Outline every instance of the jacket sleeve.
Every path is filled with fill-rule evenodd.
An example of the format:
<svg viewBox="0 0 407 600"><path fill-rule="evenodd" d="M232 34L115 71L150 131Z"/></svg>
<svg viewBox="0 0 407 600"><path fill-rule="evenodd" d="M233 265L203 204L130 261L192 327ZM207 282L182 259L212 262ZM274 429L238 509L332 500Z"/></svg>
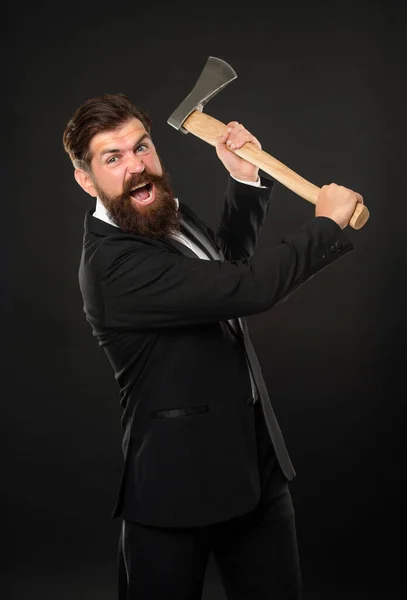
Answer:
<svg viewBox="0 0 407 600"><path fill-rule="evenodd" d="M207 323L260 313L269 309L323 268L352 249L352 245L342 230L333 220L323 217L316 217L306 223L295 232L285 236L281 242L268 250L254 253L251 259L229 262L200 260L162 249L156 245L136 241L130 237L120 241L114 236L108 237L101 243L92 263L92 273L87 275L97 281L103 301L103 328L126 328L149 329Z"/></svg>
<svg viewBox="0 0 407 600"><path fill-rule="evenodd" d="M274 183L269 178L261 177L261 187L251 186L238 182L229 176L224 205L220 214L216 231L210 233L214 242L223 253L226 260L243 260L252 256L269 207Z"/></svg>

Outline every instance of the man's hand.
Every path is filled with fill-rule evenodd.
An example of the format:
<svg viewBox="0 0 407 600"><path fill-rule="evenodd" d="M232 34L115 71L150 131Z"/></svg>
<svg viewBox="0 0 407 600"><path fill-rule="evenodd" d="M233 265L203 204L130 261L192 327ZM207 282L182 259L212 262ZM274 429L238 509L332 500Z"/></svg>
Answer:
<svg viewBox="0 0 407 600"><path fill-rule="evenodd" d="M347 226L355 210L357 203L360 202L363 204L363 197L358 193L350 189L332 183L322 187L319 193L315 211L315 215L328 217L333 220L343 229Z"/></svg>
<svg viewBox="0 0 407 600"><path fill-rule="evenodd" d="M247 142L252 142L261 149L261 146L258 140L240 124L235 121L227 123L227 128L225 134L219 137L216 144L216 151L219 158L225 167L234 178L244 181L251 181L253 182L258 180L258 168L250 163L234 154L233 150L241 148Z"/></svg>

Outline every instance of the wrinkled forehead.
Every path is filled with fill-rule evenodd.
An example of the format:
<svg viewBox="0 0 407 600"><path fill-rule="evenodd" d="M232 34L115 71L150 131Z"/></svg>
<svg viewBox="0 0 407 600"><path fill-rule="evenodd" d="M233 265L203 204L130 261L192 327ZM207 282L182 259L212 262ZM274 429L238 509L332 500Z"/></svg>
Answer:
<svg viewBox="0 0 407 600"><path fill-rule="evenodd" d="M148 133L140 119L134 118L112 130L106 130L95 135L92 139L90 145L90 150L92 157L97 158L99 157L107 151L124 151L133 147L136 142L142 137Z"/></svg>

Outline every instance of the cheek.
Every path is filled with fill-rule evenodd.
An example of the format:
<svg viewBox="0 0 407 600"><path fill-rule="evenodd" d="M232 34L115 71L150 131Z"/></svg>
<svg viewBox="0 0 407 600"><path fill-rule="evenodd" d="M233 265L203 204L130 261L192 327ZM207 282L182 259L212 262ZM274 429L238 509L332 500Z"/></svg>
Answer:
<svg viewBox="0 0 407 600"><path fill-rule="evenodd" d="M158 157L153 157L147 166L148 170L153 173L158 175L162 175L162 169L160 161Z"/></svg>
<svg viewBox="0 0 407 600"><path fill-rule="evenodd" d="M119 173L116 169L115 172L110 173L106 173L99 179L99 183L100 187L108 193L112 194L121 193L123 186L123 173Z"/></svg>

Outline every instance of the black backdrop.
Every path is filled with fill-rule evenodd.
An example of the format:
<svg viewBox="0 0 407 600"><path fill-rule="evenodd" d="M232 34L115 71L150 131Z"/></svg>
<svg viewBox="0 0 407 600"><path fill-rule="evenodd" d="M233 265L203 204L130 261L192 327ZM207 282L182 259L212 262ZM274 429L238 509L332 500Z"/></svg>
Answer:
<svg viewBox="0 0 407 600"><path fill-rule="evenodd" d="M183 136L167 125L167 118L192 87L210 54L225 59L239 76L204 109L222 121L237 119L258 136L265 150L317 185L335 181L362 193L372 216L361 231L347 229L356 249L318 275L273 310L248 319L252 336L298 475L290 487L295 502L306 599L400 598L403 578L405 452L402 375L405 366L404 339L404 175L405 47L405 13L402 1L372 3L267 3L263 8L253 3L126 2L62 4L43 2L10 6L7 44L8 106L2 117L10 183L3 202L3 292L5 349L3 387L5 458L3 494L9 543L4 561L4 580L16 599L104 600L115 598L115 567L118 524L110 519L122 462L119 397L112 373L85 320L77 281L84 213L93 201L76 184L60 138L66 123L77 106L87 98L105 92L125 92L150 113L154 123L153 137L179 197L213 226L220 208L227 174L210 146L191 135ZM313 215L313 206L278 184L259 244L267 248ZM205 585L204 600L223 600L216 568L211 560Z"/></svg>

